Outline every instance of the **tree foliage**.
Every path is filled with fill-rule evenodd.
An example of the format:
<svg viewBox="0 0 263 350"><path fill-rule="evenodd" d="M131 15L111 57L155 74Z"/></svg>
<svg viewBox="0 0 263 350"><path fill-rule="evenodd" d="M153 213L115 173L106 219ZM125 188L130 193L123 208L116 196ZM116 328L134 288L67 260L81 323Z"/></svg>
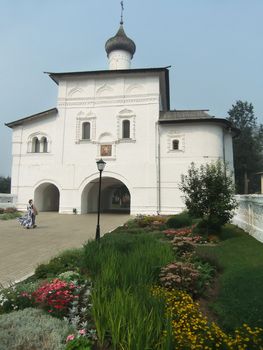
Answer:
<svg viewBox="0 0 263 350"><path fill-rule="evenodd" d="M10 177L6 177L0 176L0 193L10 193L11 191L11 179Z"/></svg>
<svg viewBox="0 0 263 350"><path fill-rule="evenodd" d="M216 163L208 163L197 168L192 162L187 175L182 175L181 182L179 186L184 193L186 206L189 211L190 215L202 218L208 230L211 229L219 230L221 226L230 221L233 216L233 211L237 205L234 195L234 186L232 176L228 174L228 170L222 161L218 160Z"/></svg>
<svg viewBox="0 0 263 350"><path fill-rule="evenodd" d="M229 116L228 120L232 122L232 124L240 130L240 134L236 136L233 140L234 163L236 187L237 193L241 194L251 192L255 192L259 190L259 182L255 175L258 172L263 171L263 125L257 125L257 119L254 114L254 109L252 104L245 101L245 102L238 100L228 112Z"/></svg>

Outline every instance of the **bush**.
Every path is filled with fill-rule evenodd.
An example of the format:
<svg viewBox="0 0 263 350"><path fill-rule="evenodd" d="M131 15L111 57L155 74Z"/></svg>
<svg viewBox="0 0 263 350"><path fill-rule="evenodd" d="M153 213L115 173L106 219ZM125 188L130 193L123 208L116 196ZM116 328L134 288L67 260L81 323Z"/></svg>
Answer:
<svg viewBox="0 0 263 350"><path fill-rule="evenodd" d="M10 312L14 310L21 310L25 308L33 306L34 301L33 300L31 296L32 292L36 289L39 283L40 282L35 282L37 283L21 283L11 287L7 288L4 289L0 291L0 314Z"/></svg>
<svg viewBox="0 0 263 350"><path fill-rule="evenodd" d="M78 264L80 261L83 255L83 249L73 249L71 250L67 250L58 256L50 260L50 262L46 264L41 264L36 268L35 273L35 278L38 279L43 279L55 277L59 274L65 272L69 270L78 272L78 268L79 268Z"/></svg>
<svg viewBox="0 0 263 350"><path fill-rule="evenodd" d="M75 338L74 336L74 339L68 341L66 346L65 350L91 350L92 348L90 340L82 336L83 337Z"/></svg>
<svg viewBox="0 0 263 350"><path fill-rule="evenodd" d="M4 213L0 215L0 220L9 220L17 218L21 216L21 213L16 211L17 212L9 213L4 212Z"/></svg>
<svg viewBox="0 0 263 350"><path fill-rule="evenodd" d="M2 214L6 211L5 210L4 208L0 208L0 214Z"/></svg>
<svg viewBox="0 0 263 350"><path fill-rule="evenodd" d="M153 227L151 226L158 227L163 227L166 222L167 218L164 216L156 215L152 215L154 216L138 216L135 220L135 221L139 227L149 227L147 226Z"/></svg>
<svg viewBox="0 0 263 350"><path fill-rule="evenodd" d="M170 228L176 229L178 228L187 227L191 225L192 223L192 219L187 212L185 212L172 216L167 220L166 225Z"/></svg>
<svg viewBox="0 0 263 350"><path fill-rule="evenodd" d="M64 321L52 317L46 314L41 310L37 309L27 308L28 309L13 312L9 314L1 315L0 318L0 340L1 338L0 349L3 350L61 350L65 348L65 341L68 334L72 332L72 328Z"/></svg>
<svg viewBox="0 0 263 350"><path fill-rule="evenodd" d="M169 264L161 269L160 278L161 284L165 287L171 289L176 289L185 291L189 293L194 296L200 295L200 287L199 283L200 279L200 273L194 264L186 262L174 262Z"/></svg>
<svg viewBox="0 0 263 350"><path fill-rule="evenodd" d="M193 231L195 234L199 234L207 237L208 235L213 234L219 235L221 231L221 226L222 226L219 219L214 217L209 219L207 218L205 218L198 222L198 223L194 229Z"/></svg>
<svg viewBox="0 0 263 350"><path fill-rule="evenodd" d="M18 210L14 207L10 207L5 209L5 213L16 213L17 211Z"/></svg>
<svg viewBox="0 0 263 350"><path fill-rule="evenodd" d="M229 174L227 167L222 161L219 160L214 163L209 163L202 165L198 168L192 163L187 175L182 175L181 183L179 187L184 193L186 206L192 216L204 219L203 224L206 229L206 234L209 234L209 228L213 232L219 229L233 217L237 203L234 197L234 186L232 177Z"/></svg>

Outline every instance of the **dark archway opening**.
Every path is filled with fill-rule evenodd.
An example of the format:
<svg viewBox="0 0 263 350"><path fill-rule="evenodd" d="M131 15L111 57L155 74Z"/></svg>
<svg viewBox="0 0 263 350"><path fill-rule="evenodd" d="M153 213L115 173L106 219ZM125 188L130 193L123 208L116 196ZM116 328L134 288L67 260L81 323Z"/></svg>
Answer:
<svg viewBox="0 0 263 350"><path fill-rule="evenodd" d="M101 213L130 213L130 193L128 189L124 184L124 183L114 178L108 177L102 177L101 196ZM98 197L99 183L99 179L96 179L88 184L83 191L82 195L81 204L81 213L97 213Z"/></svg>
<svg viewBox="0 0 263 350"><path fill-rule="evenodd" d="M59 202L60 194L58 189L54 184L48 183L44 183L37 187L35 191L34 200L36 206L39 211L53 211L58 212L59 210Z"/></svg>

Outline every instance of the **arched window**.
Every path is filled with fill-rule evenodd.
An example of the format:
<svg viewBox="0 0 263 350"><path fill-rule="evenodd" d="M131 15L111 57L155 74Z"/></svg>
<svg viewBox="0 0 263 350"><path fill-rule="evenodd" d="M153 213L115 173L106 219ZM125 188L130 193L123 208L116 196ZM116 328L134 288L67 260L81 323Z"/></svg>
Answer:
<svg viewBox="0 0 263 350"><path fill-rule="evenodd" d="M41 140L41 148L42 152L47 153L48 149L48 144L47 139L46 137L42 137Z"/></svg>
<svg viewBox="0 0 263 350"><path fill-rule="evenodd" d="M128 120L124 120L122 123L122 138L127 139L125 138L130 138L130 121Z"/></svg>
<svg viewBox="0 0 263 350"><path fill-rule="evenodd" d="M172 141L172 149L175 150L179 150L179 140L176 139Z"/></svg>
<svg viewBox="0 0 263 350"><path fill-rule="evenodd" d="M91 139L90 138L90 123L88 122L84 122L82 125L82 139L87 140Z"/></svg>
<svg viewBox="0 0 263 350"><path fill-rule="evenodd" d="M34 137L32 141L32 152L35 153L39 153L40 151L40 143L37 137Z"/></svg>

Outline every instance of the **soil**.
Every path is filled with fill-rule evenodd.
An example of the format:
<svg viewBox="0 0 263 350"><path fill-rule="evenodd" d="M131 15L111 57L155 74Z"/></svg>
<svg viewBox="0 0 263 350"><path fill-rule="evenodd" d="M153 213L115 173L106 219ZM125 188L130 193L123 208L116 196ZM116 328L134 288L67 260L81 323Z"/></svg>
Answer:
<svg viewBox="0 0 263 350"><path fill-rule="evenodd" d="M218 319L216 315L213 311L210 306L217 298L219 293L219 276L217 275L214 279L212 285L207 289L205 297L201 297L201 298L197 300L200 306L200 311L201 309L202 314L206 316L210 322L214 322L217 323Z"/></svg>

